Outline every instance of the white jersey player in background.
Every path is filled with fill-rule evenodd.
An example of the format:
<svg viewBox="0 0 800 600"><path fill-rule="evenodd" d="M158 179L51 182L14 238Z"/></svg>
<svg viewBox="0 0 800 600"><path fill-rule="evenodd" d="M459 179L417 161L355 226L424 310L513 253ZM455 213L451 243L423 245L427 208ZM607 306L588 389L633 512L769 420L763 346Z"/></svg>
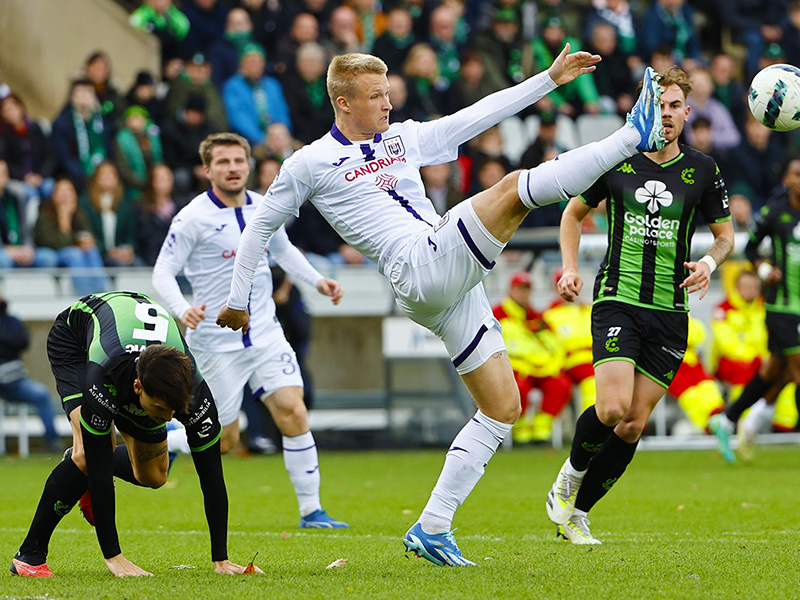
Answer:
<svg viewBox="0 0 800 600"><path fill-rule="evenodd" d="M442 473L420 517L403 538L406 548L439 565L471 565L457 546L451 530L454 514L482 476L486 465L520 414L519 394L499 327L481 284L516 228L530 210L575 196L589 188L603 172L640 151L663 147L658 87L651 68L646 71L643 91L626 125L606 139L568 152L529 171L514 171L492 187L461 203L440 218L425 195L419 167L456 160L459 145L536 101L560 85L594 70L601 57L584 52L569 53L568 44L548 69L515 87L495 93L456 113L431 122L389 123L390 103L385 63L376 57L360 54L337 55L328 69L327 88L336 113L332 131L289 157L244 231L237 254L230 296L217 318L218 324L248 331L247 305L253 276L267 241L305 200L310 200L346 242L375 262L392 285L400 310L441 338L479 409L456 437L447 454Z"/></svg>
<svg viewBox="0 0 800 600"><path fill-rule="evenodd" d="M322 509L319 496L320 478L316 445L308 424L307 411L303 401L303 383L297 359L276 317L269 260L263 249L255 269L251 301L247 302L252 325L245 334L219 328L206 317L206 311L215 315L225 301L229 291L235 255L242 231L262 199L260 195L246 190L250 166L250 145L244 138L231 132L209 135L200 145L200 155L212 188L194 199L175 216L154 267L152 281L169 310L187 326L187 341L214 396L222 427L221 450L224 454L235 448L239 438L239 417L245 384L249 382L255 396L265 403L282 433L284 461L299 502L301 527L347 527L346 523L334 520ZM343 294L339 282L323 277L290 242L284 229L280 227L269 243L269 255L291 276L310 284L337 304ZM190 452L183 428L169 432L169 451ZM175 276L182 271L192 285L194 305L189 304L181 292Z"/></svg>

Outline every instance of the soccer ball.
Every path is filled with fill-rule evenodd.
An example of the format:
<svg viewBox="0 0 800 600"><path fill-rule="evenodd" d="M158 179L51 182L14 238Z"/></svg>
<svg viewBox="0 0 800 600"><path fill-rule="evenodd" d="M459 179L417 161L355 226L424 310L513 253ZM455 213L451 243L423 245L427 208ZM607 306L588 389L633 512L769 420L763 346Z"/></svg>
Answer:
<svg viewBox="0 0 800 600"><path fill-rule="evenodd" d="M777 64L765 68L756 74L751 83L748 94L748 103L750 111L759 122L770 129L777 131L789 131L800 127L800 69L794 66L786 64Z"/></svg>

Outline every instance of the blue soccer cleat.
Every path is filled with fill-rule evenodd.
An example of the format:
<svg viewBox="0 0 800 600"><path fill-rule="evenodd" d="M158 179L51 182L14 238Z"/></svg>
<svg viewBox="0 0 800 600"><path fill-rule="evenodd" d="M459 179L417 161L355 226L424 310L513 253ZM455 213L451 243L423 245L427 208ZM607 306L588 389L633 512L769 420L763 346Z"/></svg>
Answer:
<svg viewBox="0 0 800 600"><path fill-rule="evenodd" d="M463 557L457 545L452 531L438 534L429 534L423 531L420 523L416 523L405 535L403 541L407 551L413 551L418 556L426 559L440 566L474 566L477 564Z"/></svg>
<svg viewBox="0 0 800 600"><path fill-rule="evenodd" d="M640 152L656 152L661 150L666 143L662 121L660 99L662 91L658 83L659 77L651 67L647 67L643 79L642 90L633 108L626 118L627 123L639 132L641 140L637 147Z"/></svg>
<svg viewBox="0 0 800 600"><path fill-rule="evenodd" d="M348 524L344 522L338 521L329 516L325 510L319 509L301 518L299 526L301 528L349 528Z"/></svg>

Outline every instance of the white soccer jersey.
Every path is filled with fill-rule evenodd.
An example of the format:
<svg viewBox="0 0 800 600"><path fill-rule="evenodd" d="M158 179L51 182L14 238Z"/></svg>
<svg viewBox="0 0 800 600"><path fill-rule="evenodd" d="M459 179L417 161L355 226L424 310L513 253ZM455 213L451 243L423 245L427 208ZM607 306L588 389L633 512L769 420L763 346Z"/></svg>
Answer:
<svg viewBox="0 0 800 600"><path fill-rule="evenodd" d="M194 306L206 305L206 317L194 330L188 329L186 337L190 348L210 352L228 352L252 346L261 347L268 345L274 333L280 326L275 315L275 307L272 297L272 281L267 254L264 253L257 267L250 301L247 305L250 312L250 328L247 334L218 327L214 321L228 295L237 247L243 230L262 198L259 194L247 191L247 205L240 207L228 207L210 190L197 196L174 217L168 234L163 244L153 271L153 282L172 314L179 318L192 306L184 297L174 277L182 271L192 285ZM271 239L268 247L269 255L290 275L314 286L323 277L307 261L300 251L291 244L285 231L282 227Z"/></svg>
<svg viewBox="0 0 800 600"><path fill-rule="evenodd" d="M227 306L240 310L246 308L251 278L258 262L263 245L291 214L296 214L304 201L310 200L347 243L375 262L383 274L405 244L437 223L440 218L427 196L418 170L422 166L455 160L461 144L542 97L557 86L546 71L514 87L491 95L454 114L431 122L421 123L410 121L392 124L386 132L366 141L351 142L334 125L331 132L292 155L283 165L243 236Z"/></svg>

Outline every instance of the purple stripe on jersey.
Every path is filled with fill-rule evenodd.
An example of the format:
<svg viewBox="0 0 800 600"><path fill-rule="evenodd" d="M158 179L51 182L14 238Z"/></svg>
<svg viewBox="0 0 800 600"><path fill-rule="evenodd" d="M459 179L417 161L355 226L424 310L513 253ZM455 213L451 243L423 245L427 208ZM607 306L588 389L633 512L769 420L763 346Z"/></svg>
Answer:
<svg viewBox="0 0 800 600"><path fill-rule="evenodd" d="M248 205L252 205L253 203L252 197L251 197L250 193L246 191L246 204Z"/></svg>
<svg viewBox="0 0 800 600"><path fill-rule="evenodd" d="M375 151L369 144L365 143L364 144L360 144L360 148L364 156L365 162L367 162L375 159Z"/></svg>
<svg viewBox="0 0 800 600"><path fill-rule="evenodd" d="M235 211L237 222L240 228L240 232L244 230L246 223L244 219L243 211L241 207L235 207Z"/></svg>
<svg viewBox="0 0 800 600"><path fill-rule="evenodd" d="M470 235L462 219L459 219L457 223L458 228L468 247L481 265L488 270L490 270L497 264L493 261L490 262L482 253Z"/></svg>
<svg viewBox="0 0 800 600"><path fill-rule="evenodd" d="M257 391L253 393L253 397L256 401L260 401L260 397L265 393L264 387L260 387Z"/></svg>
<svg viewBox="0 0 800 600"><path fill-rule="evenodd" d="M210 188L207 192L209 198L217 207L222 208L228 208L228 206L223 203L217 196Z"/></svg>
<svg viewBox="0 0 800 600"><path fill-rule="evenodd" d="M483 336L488 330L487 325L482 325L476 335L464 351L461 353L452 361L454 366L457 367L475 350Z"/></svg>
<svg viewBox="0 0 800 600"><path fill-rule="evenodd" d="M382 137L383 136L379 133L376 133L373 139L373 143L378 143L381 141Z"/></svg>
<svg viewBox="0 0 800 600"><path fill-rule="evenodd" d="M394 189L391 189L386 192L403 207L407 211L413 216L417 219L431 226L433 225L428 222L420 216L410 204L409 200L403 197L397 193Z"/></svg>
<svg viewBox="0 0 800 600"><path fill-rule="evenodd" d="M246 225L242 208L240 207L235 207L235 213L240 232L243 231ZM252 341L250 337L250 332L249 328L247 333L243 333L242 340L244 347L248 347L252 346ZM250 303L248 299L248 311L250 311ZM251 313L250 313L252 318L252 311Z"/></svg>
<svg viewBox="0 0 800 600"><path fill-rule="evenodd" d="M331 135L342 145L352 145L352 142L344 136L338 128L336 124L334 123L330 131Z"/></svg>

